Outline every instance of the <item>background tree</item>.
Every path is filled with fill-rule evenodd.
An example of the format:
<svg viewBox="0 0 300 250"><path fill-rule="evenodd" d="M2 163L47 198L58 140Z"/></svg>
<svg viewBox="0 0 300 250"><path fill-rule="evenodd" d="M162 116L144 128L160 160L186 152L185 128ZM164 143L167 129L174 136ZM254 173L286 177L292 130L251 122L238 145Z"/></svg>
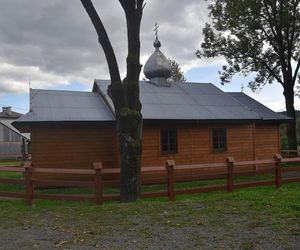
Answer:
<svg viewBox="0 0 300 250"><path fill-rule="evenodd" d="M125 13L127 25L128 54L126 59L127 69L126 77L122 80L121 79L115 54L105 28L91 0L81 0L82 3L93 24L98 36L98 40L104 52L108 66L111 82L108 88L108 94L112 100L114 105L117 132L119 143L119 148L121 163L121 201L133 201L137 199L139 194L140 181L141 143L142 118L141 109L141 104L139 98L139 77L141 68L140 59L140 25L142 17L144 5L144 0L119 0L120 3Z"/></svg>
<svg viewBox="0 0 300 250"><path fill-rule="evenodd" d="M174 60L168 59L171 66L171 74L170 81L173 82L186 82L186 77L185 79L184 73L181 69L181 68L178 63Z"/></svg>
<svg viewBox="0 0 300 250"><path fill-rule="evenodd" d="M299 4L300 0L213 0L209 7L212 20L212 24L207 24L203 30L204 37L204 41L201 45L201 49L196 52L197 57L208 57L225 56L228 65L223 66L223 71L219 72L222 84L230 82L233 75L237 73L241 73L246 76L252 72L255 72L256 76L248 85L253 90L260 88L266 84L276 81L282 85L286 108L288 116L295 118L294 99L294 87L299 78L300 56L300 42L299 38L300 32L300 8ZM288 124L287 129L288 143L290 149L296 149L297 145L296 134L296 127L295 121Z"/></svg>

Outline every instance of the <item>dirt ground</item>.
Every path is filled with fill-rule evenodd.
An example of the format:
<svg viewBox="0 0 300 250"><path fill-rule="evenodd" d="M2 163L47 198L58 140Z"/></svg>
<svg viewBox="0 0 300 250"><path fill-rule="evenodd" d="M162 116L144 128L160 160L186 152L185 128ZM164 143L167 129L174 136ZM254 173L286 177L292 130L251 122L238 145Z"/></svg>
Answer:
<svg viewBox="0 0 300 250"><path fill-rule="evenodd" d="M175 205L146 203L133 210L118 204L117 214L113 213L107 209L97 212L85 210L81 214L69 207L62 213L58 210L34 213L30 213L29 217L20 218L16 221L6 218L1 218L0 234L1 250L16 249L257 249L300 249L300 227L299 220L289 220L276 224L272 224L272 218L262 214L256 214L252 211L249 215L237 210L230 204L226 207L222 204L218 204L216 210L208 213L206 205L196 202L179 202ZM147 210L147 206L156 206L155 211L145 214L142 210Z"/></svg>

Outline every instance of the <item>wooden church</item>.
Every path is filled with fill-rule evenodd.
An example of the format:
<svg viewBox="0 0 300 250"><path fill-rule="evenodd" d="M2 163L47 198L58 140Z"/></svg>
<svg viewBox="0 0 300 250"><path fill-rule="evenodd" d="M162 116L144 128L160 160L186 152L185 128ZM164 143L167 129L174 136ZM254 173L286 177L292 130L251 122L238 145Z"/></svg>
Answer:
<svg viewBox="0 0 300 250"><path fill-rule="evenodd" d="M143 125L142 141L143 145L142 160L142 166L153 166L164 165L167 159L174 159L177 164L186 164L224 162L227 156L233 156L237 161L270 158L280 151L280 144L279 125L284 122L288 122L291 118L276 113L243 93L225 93L210 83L169 83L167 80L172 72L167 59L160 50L161 43L157 38L154 44L155 50L144 66L144 73L148 81L140 81L140 97L142 105ZM107 90L110 80L95 80L92 92L67 91L30 89L30 111L12 124L23 133L31 133L31 149L33 165L40 167L61 168L93 168L92 162L102 161L104 168L119 167L118 144L116 133L114 110L111 100L107 94Z"/></svg>

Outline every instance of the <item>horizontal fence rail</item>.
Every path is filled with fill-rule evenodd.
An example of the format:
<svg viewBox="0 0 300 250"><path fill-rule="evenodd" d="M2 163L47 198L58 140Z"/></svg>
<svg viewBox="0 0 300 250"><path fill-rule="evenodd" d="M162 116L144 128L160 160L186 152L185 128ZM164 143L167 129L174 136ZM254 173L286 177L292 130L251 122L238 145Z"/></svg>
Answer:
<svg viewBox="0 0 300 250"><path fill-rule="evenodd" d="M290 158L297 157L300 155L300 150L298 149L296 150L281 150L281 153L282 157L286 158Z"/></svg>
<svg viewBox="0 0 300 250"><path fill-rule="evenodd" d="M140 198L168 197L169 201L174 201L177 195L209 192L216 191L226 191L231 192L236 189L254 187L275 185L278 189L283 183L300 182L300 158L283 158L278 154L271 159L250 161L242 161L236 162L233 157L228 157L224 163L181 165L176 165L175 160L168 160L165 166L141 167L141 185L166 184L167 188L161 191L143 192ZM72 169L42 168L34 167L31 161L26 161L23 167L17 166L0 166L0 174L5 172L12 173L22 173L23 178L18 179L6 178L0 178L0 184L16 184L25 186L24 192L12 192L0 191L0 197L20 198L26 200L27 205L32 205L35 199L54 200L77 201L87 201L94 202L99 205L106 201L116 201L120 200L120 194L104 194L103 189L109 187L119 187L120 168L103 168L102 163L98 162L93 163L93 169ZM35 193L35 187L86 187L94 189L94 195L51 194ZM207 180L217 180L222 179L226 181L225 184L192 187L186 188L177 188L176 184L183 182L187 182ZM274 179L256 181L240 182L235 181L235 177L260 175L262 174L270 174L274 175ZM89 180L62 180L55 177L60 175L69 176L89 177ZM283 178L282 173L299 172L299 177ZM42 174L50 174L52 179L46 179L40 176ZM118 179L107 179L107 177L113 175ZM290 166L292 163L299 164L299 166Z"/></svg>

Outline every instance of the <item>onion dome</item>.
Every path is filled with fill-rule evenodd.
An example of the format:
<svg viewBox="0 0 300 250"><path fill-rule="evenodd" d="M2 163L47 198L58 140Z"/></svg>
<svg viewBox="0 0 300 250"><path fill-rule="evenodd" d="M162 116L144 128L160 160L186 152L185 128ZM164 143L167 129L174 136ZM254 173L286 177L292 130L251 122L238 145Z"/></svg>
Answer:
<svg viewBox="0 0 300 250"><path fill-rule="evenodd" d="M150 56L145 65L143 70L145 75L150 81L150 82L154 83L158 85L168 86L167 80L171 75L171 66L168 59L166 57L159 49L161 47L161 43L156 35L156 38L153 44L155 48L155 50L151 56Z"/></svg>

